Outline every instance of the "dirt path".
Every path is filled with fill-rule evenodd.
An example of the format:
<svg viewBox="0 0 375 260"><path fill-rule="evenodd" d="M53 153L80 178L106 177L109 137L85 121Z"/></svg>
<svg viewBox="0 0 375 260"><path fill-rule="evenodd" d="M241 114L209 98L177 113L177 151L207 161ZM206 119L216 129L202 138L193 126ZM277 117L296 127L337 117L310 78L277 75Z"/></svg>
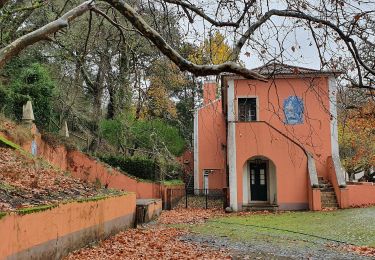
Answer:
<svg viewBox="0 0 375 260"><path fill-rule="evenodd" d="M240 242L242 241L234 241L227 238L213 236L187 233L182 236L181 240L188 243L195 243L216 249L222 248L227 250L233 259L310 259L308 260L317 259L350 259L354 260L359 259L375 259L373 258L364 256L351 252L349 252L339 244L326 244L325 242L319 243L313 243L306 241L296 239L295 241L286 241L285 243L276 245L270 241L264 240Z"/></svg>

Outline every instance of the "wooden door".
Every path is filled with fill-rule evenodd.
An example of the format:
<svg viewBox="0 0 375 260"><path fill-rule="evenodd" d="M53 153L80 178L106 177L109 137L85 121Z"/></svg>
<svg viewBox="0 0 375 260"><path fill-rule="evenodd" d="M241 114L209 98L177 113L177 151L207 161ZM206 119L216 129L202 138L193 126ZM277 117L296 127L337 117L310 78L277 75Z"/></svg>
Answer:
<svg viewBox="0 0 375 260"><path fill-rule="evenodd" d="M259 163L250 163L250 185L251 197L251 201L268 201L267 190L267 166L266 162L261 162Z"/></svg>

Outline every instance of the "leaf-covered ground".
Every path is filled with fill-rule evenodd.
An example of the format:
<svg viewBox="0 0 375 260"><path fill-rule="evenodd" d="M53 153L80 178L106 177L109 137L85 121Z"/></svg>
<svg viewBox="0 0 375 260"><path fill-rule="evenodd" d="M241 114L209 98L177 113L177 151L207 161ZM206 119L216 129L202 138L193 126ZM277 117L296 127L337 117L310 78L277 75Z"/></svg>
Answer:
<svg viewBox="0 0 375 260"><path fill-rule="evenodd" d="M93 184L89 183L73 178L66 172L54 168L43 160L23 155L19 151L7 148L0 148L0 211L12 211L17 209L35 206L55 204L59 201L73 200L87 198L100 195L111 195L118 194L121 192L102 188Z"/></svg>
<svg viewBox="0 0 375 260"><path fill-rule="evenodd" d="M224 249L218 249L195 243L184 242L180 238L189 233L188 227L182 227L181 224L195 225L204 223L207 219L223 215L223 213L217 210L210 210L196 209L188 210L182 209L163 212L157 223L136 229L130 229L101 242L97 245L79 250L69 255L65 260L81 259L79 260L108 259L202 259L231 259L230 254Z"/></svg>
<svg viewBox="0 0 375 260"><path fill-rule="evenodd" d="M224 250L218 250L200 245L195 243L187 243L180 240L179 238L188 232L185 229L158 226L154 226L149 228L131 229L125 232L123 232L102 242L97 247L83 249L74 253L67 257L68 260L77 259L83 260L102 259L231 259L229 254Z"/></svg>
<svg viewBox="0 0 375 260"><path fill-rule="evenodd" d="M224 214L221 210L181 209L163 212L157 223L150 224L138 229L131 229L116 235L93 246L76 251L69 255L66 259L70 260L77 259L372 259L375 255L375 249L366 245L360 245L358 238L363 238L368 245L374 239L373 234L374 224L367 222L375 212L375 208L343 210L326 212L287 212L274 214L266 212L252 213L240 213ZM345 235L357 241L357 245L348 245L312 236L316 227L321 227L315 231L322 237L329 235L327 230L324 234L324 229L334 229L335 235L336 240L343 240ZM357 226L358 230L348 232ZM337 231L339 225L342 231ZM307 229L307 225L312 227Z"/></svg>

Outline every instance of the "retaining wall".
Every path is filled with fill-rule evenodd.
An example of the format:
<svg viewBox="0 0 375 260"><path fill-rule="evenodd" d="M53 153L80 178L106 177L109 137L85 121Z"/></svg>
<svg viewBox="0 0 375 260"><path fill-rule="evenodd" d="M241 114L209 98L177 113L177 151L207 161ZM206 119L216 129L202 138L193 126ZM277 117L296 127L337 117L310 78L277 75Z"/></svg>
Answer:
<svg viewBox="0 0 375 260"><path fill-rule="evenodd" d="M100 240L134 225L136 202L136 197L134 193L130 193L122 196L108 198L96 201L80 202L74 202L66 204L61 204L54 208L38 212L25 215L20 215L13 213L0 219L0 259L59 259L66 255L71 251L86 245L91 242Z"/></svg>
<svg viewBox="0 0 375 260"><path fill-rule="evenodd" d="M107 165L79 151L69 150L65 147L61 145L54 147L45 142L34 127L34 140L37 145L37 155L43 158L53 165L63 170L70 171L74 177L94 182L99 181L102 185L106 185L108 187L136 193L137 198L140 199L163 198L166 190L163 184L145 181L127 175L118 170ZM31 141L22 145L22 148L30 152L31 152L32 143ZM184 185L178 186L184 188Z"/></svg>
<svg viewBox="0 0 375 260"><path fill-rule="evenodd" d="M349 195L349 199L348 203L350 207L364 206L369 205L375 205L375 187L374 183L366 183L362 182L362 183L351 184L347 185L347 187Z"/></svg>
<svg viewBox="0 0 375 260"><path fill-rule="evenodd" d="M375 205L375 187L374 183L359 183L353 184L347 183L346 187L339 187L339 185L336 177L336 173L334 165L333 158L329 156L327 165L328 171L328 176L334 188L335 192L340 208L356 207L363 206L371 205Z"/></svg>
<svg viewBox="0 0 375 260"><path fill-rule="evenodd" d="M118 170L96 160L78 151L69 151L67 158L68 161L67 166L67 170L71 171L74 177L82 179L86 179L89 181L94 182L98 180L104 185L110 188L114 188L123 190L128 191L135 192L138 198L142 199L157 198L161 198L161 193L160 184L151 182L143 182L122 173Z"/></svg>

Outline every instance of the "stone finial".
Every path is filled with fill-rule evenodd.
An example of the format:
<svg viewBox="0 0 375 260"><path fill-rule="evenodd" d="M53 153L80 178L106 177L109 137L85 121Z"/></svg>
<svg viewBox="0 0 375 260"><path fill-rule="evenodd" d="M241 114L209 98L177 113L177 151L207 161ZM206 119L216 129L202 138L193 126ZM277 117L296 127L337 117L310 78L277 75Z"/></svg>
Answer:
<svg viewBox="0 0 375 260"><path fill-rule="evenodd" d="M60 134L65 137L69 137L69 132L67 122L65 119L62 125L62 127L60 131Z"/></svg>
<svg viewBox="0 0 375 260"><path fill-rule="evenodd" d="M28 102L24 105L23 106L23 113L22 120L26 122L31 123L35 120L33 110L31 101L26 101Z"/></svg>

